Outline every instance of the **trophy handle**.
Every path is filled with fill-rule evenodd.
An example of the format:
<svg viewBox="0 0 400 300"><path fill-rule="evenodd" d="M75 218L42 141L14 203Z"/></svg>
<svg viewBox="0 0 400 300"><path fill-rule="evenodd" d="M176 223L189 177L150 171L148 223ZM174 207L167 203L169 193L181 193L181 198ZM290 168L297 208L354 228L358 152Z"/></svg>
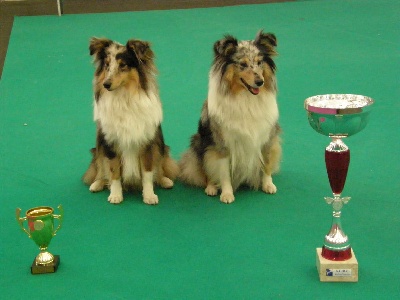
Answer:
<svg viewBox="0 0 400 300"><path fill-rule="evenodd" d="M53 215L53 218L58 219L58 225L54 232L53 231L53 236L55 236L57 232L58 232L62 225L63 217L64 214L62 205L61 204L57 207L60 212L60 214L58 215Z"/></svg>
<svg viewBox="0 0 400 300"><path fill-rule="evenodd" d="M26 219L27 221L27 217L25 217L21 218L20 215L21 210L22 209L18 208L16 210L16 217L17 221L19 224L22 230L27 234L30 239L31 237L31 236L29 232L27 231L23 225L23 223Z"/></svg>

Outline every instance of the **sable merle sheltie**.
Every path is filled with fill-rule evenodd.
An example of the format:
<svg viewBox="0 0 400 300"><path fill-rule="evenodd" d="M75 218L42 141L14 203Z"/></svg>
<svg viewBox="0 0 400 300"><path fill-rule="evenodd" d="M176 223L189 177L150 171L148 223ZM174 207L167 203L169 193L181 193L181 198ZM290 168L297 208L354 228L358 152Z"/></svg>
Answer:
<svg viewBox="0 0 400 300"><path fill-rule="evenodd" d="M247 185L255 189L261 187L264 192L271 194L277 193L277 189L272 180L272 174L278 171L281 153L280 127L278 123L278 108L276 99L277 87L275 74L276 66L272 58L276 53L277 40L274 34L260 31L253 41L239 41L232 36L228 35L214 44L214 60L209 75L209 86L208 97L203 106L197 132L191 139L190 148L183 155L179 163L181 171L180 179L189 184L204 187L206 195L215 196L221 188L220 200L225 203L230 203L234 201L234 190L243 184Z"/></svg>
<svg viewBox="0 0 400 300"><path fill-rule="evenodd" d="M93 82L94 88L94 119L97 125L96 148L92 149L93 159L82 180L89 185L92 192L98 192L109 186L110 194L107 200L111 203L119 203L123 201L123 188L137 187L142 188L143 200L146 204L158 204L158 197L154 192L153 183L156 182L164 188L171 188L174 180L179 171L178 164L169 156L169 147L165 144L161 128L162 110L156 79L156 68L154 64L154 54L148 42L133 39L128 41L125 46L107 39L101 39L93 37L90 41L89 51L94 58L96 69Z"/></svg>

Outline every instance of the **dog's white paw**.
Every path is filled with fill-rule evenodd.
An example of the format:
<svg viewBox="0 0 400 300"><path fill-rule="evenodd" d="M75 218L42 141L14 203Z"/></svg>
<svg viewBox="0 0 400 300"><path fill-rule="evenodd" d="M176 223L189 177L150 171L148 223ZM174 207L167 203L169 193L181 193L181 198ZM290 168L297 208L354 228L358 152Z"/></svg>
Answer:
<svg viewBox="0 0 400 300"><path fill-rule="evenodd" d="M98 192L103 190L105 185L104 186L104 181L102 180L97 180L95 181L90 185L89 190L94 193L94 192Z"/></svg>
<svg viewBox="0 0 400 300"><path fill-rule="evenodd" d="M123 200L123 195L118 193L116 194L110 194L108 198L108 201L113 204L118 204L122 202Z"/></svg>
<svg viewBox="0 0 400 300"><path fill-rule="evenodd" d="M217 195L218 191L218 189L215 185L211 184L208 184L205 190L205 193L209 196L213 196Z"/></svg>
<svg viewBox="0 0 400 300"><path fill-rule="evenodd" d="M172 180L167 177L162 177L160 181L160 184L162 188L169 189L173 187L174 183Z"/></svg>
<svg viewBox="0 0 400 300"><path fill-rule="evenodd" d="M263 183L262 190L266 193L271 194L275 194L277 192L277 188L271 181L270 183L264 184Z"/></svg>
<svg viewBox="0 0 400 300"><path fill-rule="evenodd" d="M112 180L110 187L110 194L108 198L108 201L113 204L117 204L122 202L123 200L123 195L122 188L120 180Z"/></svg>
<svg viewBox="0 0 400 300"><path fill-rule="evenodd" d="M234 193L228 192L222 192L220 196L220 201L224 203L228 204L232 203L235 199L235 198L233 194Z"/></svg>
<svg viewBox="0 0 400 300"><path fill-rule="evenodd" d="M149 194L143 195L143 202L149 205L154 205L158 204L159 200L158 201L158 197L157 195L153 193L154 194Z"/></svg>

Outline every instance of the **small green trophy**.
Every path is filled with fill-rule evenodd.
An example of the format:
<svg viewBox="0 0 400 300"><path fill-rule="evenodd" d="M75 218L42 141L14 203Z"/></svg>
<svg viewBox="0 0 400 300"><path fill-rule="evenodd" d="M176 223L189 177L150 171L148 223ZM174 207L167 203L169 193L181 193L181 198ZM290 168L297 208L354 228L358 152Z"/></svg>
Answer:
<svg viewBox="0 0 400 300"><path fill-rule="evenodd" d="M40 252L36 257L31 266L31 273L34 274L53 273L57 271L60 261L59 255L54 255L47 251L48 246L51 240L56 234L61 227L63 218L63 209L61 205L57 206L61 214L57 215L53 214L54 210L50 207L43 206L30 209L26 212L26 216L21 218L20 216L21 208L16 208L16 218L22 230L39 246ZM54 231L54 219L58 219L58 226ZM28 230L24 227L23 223L26 219L28 222Z"/></svg>

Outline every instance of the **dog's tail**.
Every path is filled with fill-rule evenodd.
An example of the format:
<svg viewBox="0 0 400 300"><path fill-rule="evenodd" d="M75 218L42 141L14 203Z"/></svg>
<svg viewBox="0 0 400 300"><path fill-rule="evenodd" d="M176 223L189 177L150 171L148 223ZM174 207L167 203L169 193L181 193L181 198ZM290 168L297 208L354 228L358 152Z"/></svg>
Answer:
<svg viewBox="0 0 400 300"><path fill-rule="evenodd" d="M202 187L206 187L206 176L202 168L199 160L195 152L191 148L185 152L182 156L179 162L180 173L179 178L182 181L187 184Z"/></svg>
<svg viewBox="0 0 400 300"><path fill-rule="evenodd" d="M96 149L94 148L93 147L90 151L92 155L92 160L87 170L82 177L82 180L85 184L90 185L94 182L97 174L97 170L95 153Z"/></svg>

